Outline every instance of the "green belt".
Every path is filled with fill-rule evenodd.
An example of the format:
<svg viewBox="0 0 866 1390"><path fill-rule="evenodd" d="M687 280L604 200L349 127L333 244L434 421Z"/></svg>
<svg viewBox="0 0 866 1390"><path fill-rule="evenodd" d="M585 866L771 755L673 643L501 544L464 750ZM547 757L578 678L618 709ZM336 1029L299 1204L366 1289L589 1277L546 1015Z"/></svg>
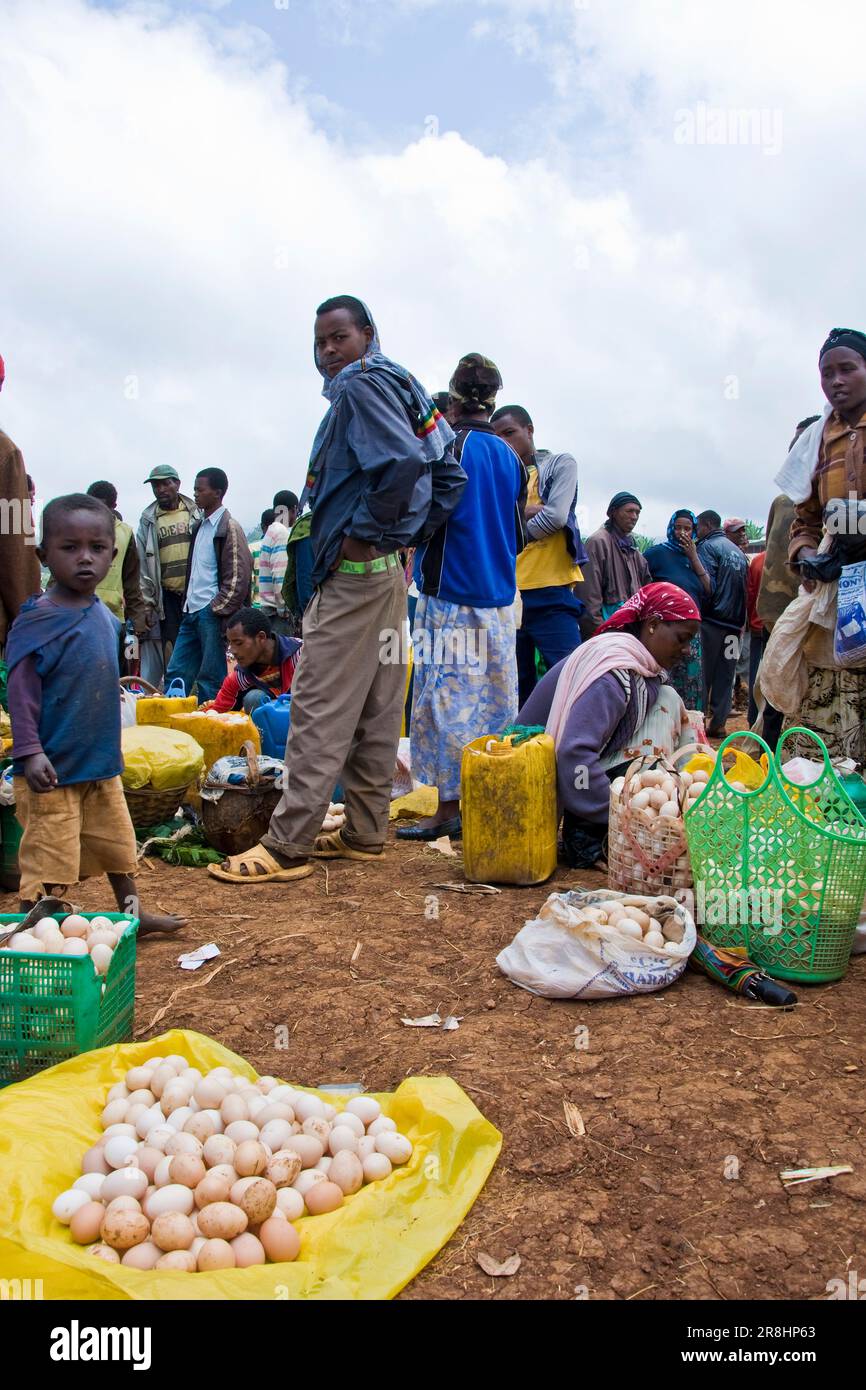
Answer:
<svg viewBox="0 0 866 1390"><path fill-rule="evenodd" d="M337 572L356 574L368 574L384 572L389 569L402 569L397 553L393 553L364 562L354 562L343 559L337 568Z"/></svg>

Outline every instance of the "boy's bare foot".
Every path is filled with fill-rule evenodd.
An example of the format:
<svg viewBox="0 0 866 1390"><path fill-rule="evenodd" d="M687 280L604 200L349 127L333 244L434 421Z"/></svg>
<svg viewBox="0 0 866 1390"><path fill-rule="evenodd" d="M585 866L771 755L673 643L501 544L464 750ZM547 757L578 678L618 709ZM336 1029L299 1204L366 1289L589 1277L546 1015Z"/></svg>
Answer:
<svg viewBox="0 0 866 1390"><path fill-rule="evenodd" d="M186 919L172 915L164 915L142 912L139 919L139 935L143 935L155 933L175 933L187 925Z"/></svg>

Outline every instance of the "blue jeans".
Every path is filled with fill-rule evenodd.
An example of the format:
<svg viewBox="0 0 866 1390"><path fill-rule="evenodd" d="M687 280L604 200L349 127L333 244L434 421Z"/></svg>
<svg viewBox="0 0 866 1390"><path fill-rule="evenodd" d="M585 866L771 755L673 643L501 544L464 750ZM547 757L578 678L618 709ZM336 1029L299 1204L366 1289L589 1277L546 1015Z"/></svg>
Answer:
<svg viewBox="0 0 866 1390"><path fill-rule="evenodd" d="M214 699L227 674L226 643L220 620L208 606L195 613L184 613L165 678L166 688L173 679L181 678L188 696L192 691L193 685L197 686L197 695L200 703Z"/></svg>
<svg viewBox="0 0 866 1390"><path fill-rule="evenodd" d="M584 606L567 585L521 591L523 608L522 625L517 634L516 646L519 684L518 699L520 709L529 697L537 682L535 652L537 648L549 670L581 644L579 618Z"/></svg>

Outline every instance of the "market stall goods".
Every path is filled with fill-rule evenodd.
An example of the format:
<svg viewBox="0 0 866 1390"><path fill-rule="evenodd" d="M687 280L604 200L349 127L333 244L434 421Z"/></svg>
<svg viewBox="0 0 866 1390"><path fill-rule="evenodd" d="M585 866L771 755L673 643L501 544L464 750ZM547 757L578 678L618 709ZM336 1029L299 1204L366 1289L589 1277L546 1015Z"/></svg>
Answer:
<svg viewBox="0 0 866 1390"><path fill-rule="evenodd" d="M53 1201L52 1212L77 1244L106 1259L105 1248L116 1252L121 1263L137 1269L173 1269L200 1272L296 1259L301 1239L291 1223L301 1217L333 1213L366 1184L384 1179L412 1157L413 1146L372 1096L354 1096L341 1111L318 1097L264 1077L255 1082L222 1066L203 1074L179 1055L149 1057L108 1090L101 1114L102 1136L82 1157L82 1175Z"/></svg>

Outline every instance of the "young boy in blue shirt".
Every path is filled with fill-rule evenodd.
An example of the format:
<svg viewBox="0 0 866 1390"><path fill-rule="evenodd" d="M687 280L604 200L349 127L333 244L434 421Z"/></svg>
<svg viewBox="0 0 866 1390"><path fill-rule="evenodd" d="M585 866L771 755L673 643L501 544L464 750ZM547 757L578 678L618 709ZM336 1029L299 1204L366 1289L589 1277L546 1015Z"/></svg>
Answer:
<svg viewBox="0 0 866 1390"><path fill-rule="evenodd" d="M51 571L52 581L45 593L26 601L10 630L7 645L9 707L13 728L13 771L17 816L24 830L19 850L21 910L27 912L44 893L65 898L69 886L86 877L107 872L119 910L139 917L141 932L174 931L184 924L182 919L142 912L135 890L136 842L120 779L122 768L118 651L119 623L95 593L114 559L114 516L100 500L80 493L54 498L44 509L39 559Z"/></svg>

